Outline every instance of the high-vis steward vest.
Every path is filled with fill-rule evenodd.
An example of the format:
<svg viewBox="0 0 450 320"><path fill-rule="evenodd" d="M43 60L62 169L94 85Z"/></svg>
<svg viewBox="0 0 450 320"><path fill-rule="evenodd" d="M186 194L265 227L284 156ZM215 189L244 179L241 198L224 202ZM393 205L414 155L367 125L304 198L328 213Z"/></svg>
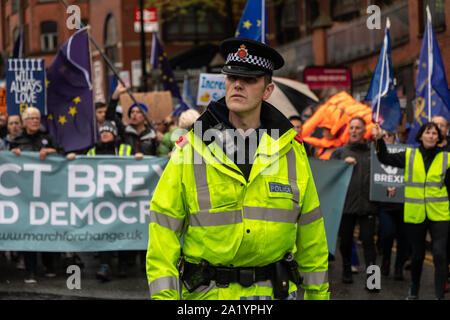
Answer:
<svg viewBox="0 0 450 320"><path fill-rule="evenodd" d="M149 241L147 255L147 274L151 299L180 299L180 294L183 299L274 299L271 280L257 282L246 288L237 283L231 283L226 288L218 287L213 280L209 286L201 286L191 293L184 287L180 293L179 273L177 266L180 256L180 238L183 233L183 251L186 261L198 264L203 258L213 266L234 267L262 267L281 260L288 251L294 253L303 281L302 286L305 291L305 299L329 299L328 268L328 250L323 219L315 186L302 140L295 138L296 132L290 128L277 141L264 132L257 148L248 182L236 164L227 157L215 141L207 145L192 131L178 141L177 146L155 190L150 207ZM289 285L290 298L296 298L297 286L291 281Z"/></svg>
<svg viewBox="0 0 450 320"><path fill-rule="evenodd" d="M115 153L116 155L121 156L130 156L131 154L132 149L130 145L126 144L120 144L119 149L118 151L116 147ZM90 149L87 154L89 156L94 156L96 155L96 151L95 147L94 147Z"/></svg>
<svg viewBox="0 0 450 320"><path fill-rule="evenodd" d="M427 218L432 221L446 221L450 220L450 216L448 194L446 186L444 182L446 171L450 166L447 152L438 152L426 174L423 158L421 153L418 149L406 148L406 159L404 175L405 175L405 192L404 221L408 223L422 223Z"/></svg>

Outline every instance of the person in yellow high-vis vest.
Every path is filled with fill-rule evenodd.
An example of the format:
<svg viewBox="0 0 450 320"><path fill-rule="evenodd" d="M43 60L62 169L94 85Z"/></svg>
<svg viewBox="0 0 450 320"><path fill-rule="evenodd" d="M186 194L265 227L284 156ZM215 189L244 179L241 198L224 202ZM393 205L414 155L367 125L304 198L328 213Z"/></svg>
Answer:
<svg viewBox="0 0 450 320"><path fill-rule="evenodd" d="M147 259L147 275L151 299L243 299L295 299L299 285L305 290L304 299L329 299L328 268L328 248L319 200L302 140L290 123L275 107L266 102L274 88L271 78L272 71L280 68L285 62L278 52L266 45L252 40L231 38L221 44L221 52L227 61L221 72L226 74L225 97L216 102L211 102L206 110L194 124L192 130L177 141L176 148L154 192L150 207L150 220Z"/></svg>
<svg viewBox="0 0 450 320"><path fill-rule="evenodd" d="M377 125L374 129L373 136L377 145L377 154L379 161L385 164L405 169L404 178L405 185L404 220L406 224L408 237L412 248L411 274L412 282L408 295L408 299L417 299L419 291L422 268L425 255L426 234L428 229L432 239L432 250L435 269L435 294L437 299L443 299L448 271L446 256L446 247L448 235L450 216L448 192L450 185L450 176L449 172L450 164L447 153L437 146L444 138L436 124L431 121L422 125L414 139L421 144L418 148L407 148L404 152L389 154L382 138L382 131Z"/></svg>

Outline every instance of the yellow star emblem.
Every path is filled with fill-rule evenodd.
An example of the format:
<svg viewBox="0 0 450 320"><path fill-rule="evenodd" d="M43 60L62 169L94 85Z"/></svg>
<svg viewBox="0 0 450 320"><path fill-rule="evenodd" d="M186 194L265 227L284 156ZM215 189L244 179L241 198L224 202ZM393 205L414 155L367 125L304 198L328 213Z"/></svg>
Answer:
<svg viewBox="0 0 450 320"><path fill-rule="evenodd" d="M159 56L159 60L162 61L163 60L163 56Z"/></svg>
<svg viewBox="0 0 450 320"><path fill-rule="evenodd" d="M69 111L69 115L70 114L74 117L77 112L77 111L76 107L70 107Z"/></svg>
<svg viewBox="0 0 450 320"><path fill-rule="evenodd" d="M59 116L58 122L62 124L63 126L67 121L67 120L65 116L61 115L62 116Z"/></svg>
<svg viewBox="0 0 450 320"><path fill-rule="evenodd" d="M77 104L81 102L81 98L78 96L74 98L73 101L73 103L74 101L76 105Z"/></svg>
<svg viewBox="0 0 450 320"><path fill-rule="evenodd" d="M173 82L173 78L169 78L169 82L173 83L171 82Z"/></svg>
<svg viewBox="0 0 450 320"><path fill-rule="evenodd" d="M248 19L247 21L246 21L243 23L243 27L247 29L251 29L250 28L252 25Z"/></svg>
<svg viewBox="0 0 450 320"><path fill-rule="evenodd" d="M237 31L236 30L235 37L238 37L240 33Z"/></svg>
<svg viewBox="0 0 450 320"><path fill-rule="evenodd" d="M48 118L46 119L53 120L53 114L50 113L47 117Z"/></svg>
<svg viewBox="0 0 450 320"><path fill-rule="evenodd" d="M45 83L46 89L50 83L50 81L46 79L45 82Z"/></svg>
<svg viewBox="0 0 450 320"><path fill-rule="evenodd" d="M163 75L163 80L167 80L167 76L165 75Z"/></svg>
<svg viewBox="0 0 450 320"><path fill-rule="evenodd" d="M261 25L261 20L258 19L257 22L257 27L260 27Z"/></svg>

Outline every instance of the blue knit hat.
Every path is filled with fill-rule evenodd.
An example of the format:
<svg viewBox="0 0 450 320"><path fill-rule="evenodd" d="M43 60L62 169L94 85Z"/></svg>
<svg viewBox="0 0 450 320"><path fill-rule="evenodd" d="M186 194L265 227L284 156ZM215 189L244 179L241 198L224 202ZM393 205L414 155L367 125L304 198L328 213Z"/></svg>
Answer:
<svg viewBox="0 0 450 320"><path fill-rule="evenodd" d="M138 107L140 106L145 112L148 112L148 109L146 105L142 103L138 102L139 106L136 103L133 104L129 107L128 112L128 118L130 118L131 111L134 107Z"/></svg>

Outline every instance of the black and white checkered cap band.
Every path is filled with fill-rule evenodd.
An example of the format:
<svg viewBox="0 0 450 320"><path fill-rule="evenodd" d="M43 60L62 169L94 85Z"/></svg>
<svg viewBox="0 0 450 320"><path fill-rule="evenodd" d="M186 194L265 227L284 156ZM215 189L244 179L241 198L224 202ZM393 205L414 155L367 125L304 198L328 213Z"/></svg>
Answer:
<svg viewBox="0 0 450 320"><path fill-rule="evenodd" d="M229 53L227 57L226 64L227 64L231 61L247 63L253 65L254 65L273 71L274 67L274 66L273 62L265 58L251 55L249 54L244 58L239 57L237 53Z"/></svg>

